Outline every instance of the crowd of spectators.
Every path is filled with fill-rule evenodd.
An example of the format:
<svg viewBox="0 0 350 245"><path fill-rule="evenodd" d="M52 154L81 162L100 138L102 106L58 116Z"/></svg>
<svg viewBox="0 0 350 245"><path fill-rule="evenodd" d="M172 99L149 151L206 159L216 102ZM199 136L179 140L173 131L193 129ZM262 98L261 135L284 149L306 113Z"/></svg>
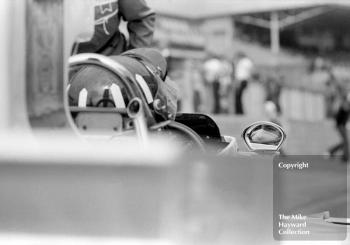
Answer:
<svg viewBox="0 0 350 245"><path fill-rule="evenodd" d="M244 113L243 96L249 84L253 79L254 71L254 62L242 52L238 52L232 61L216 55L209 55L201 67L202 81L202 86L198 81L194 88L194 99L195 109L202 108L201 104L205 104L206 97L204 92L200 93L199 91L203 91L204 86L208 92L207 95L212 98L212 104L208 106L212 109L208 111L215 114L232 113L239 115L243 115Z"/></svg>

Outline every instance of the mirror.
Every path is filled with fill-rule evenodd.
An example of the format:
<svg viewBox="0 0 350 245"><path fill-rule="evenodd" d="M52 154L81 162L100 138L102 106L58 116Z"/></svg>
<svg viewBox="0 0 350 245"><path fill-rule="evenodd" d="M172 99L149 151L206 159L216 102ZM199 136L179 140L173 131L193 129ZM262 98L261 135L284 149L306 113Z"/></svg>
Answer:
<svg viewBox="0 0 350 245"><path fill-rule="evenodd" d="M270 122L256 122L246 128L243 132L242 136L246 144L250 150L255 151L268 151L275 152L279 150L283 143L286 138L286 135L283 129L278 125L274 123Z"/></svg>

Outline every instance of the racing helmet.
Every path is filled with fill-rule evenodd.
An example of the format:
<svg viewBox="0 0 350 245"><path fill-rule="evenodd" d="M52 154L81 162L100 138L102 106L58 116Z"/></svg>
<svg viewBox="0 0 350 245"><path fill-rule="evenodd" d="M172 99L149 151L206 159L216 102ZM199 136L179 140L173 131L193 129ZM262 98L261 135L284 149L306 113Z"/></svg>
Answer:
<svg viewBox="0 0 350 245"><path fill-rule="evenodd" d="M118 56L105 57L116 63L118 69L110 70L96 63L81 64L77 66L70 65L70 73L68 89L68 99L70 107L79 107L83 108L90 107L96 108L105 107L121 109L126 109L130 101L136 97L141 98L145 105L148 113L147 118L151 125L154 121L158 122L175 118L177 107L177 92L176 85L166 78L167 70L167 63L160 53L154 49L143 48L141 49L135 49ZM96 57L102 57L97 54Z"/></svg>
<svg viewBox="0 0 350 245"><path fill-rule="evenodd" d="M70 78L70 82L68 88L68 93L69 105L75 107L110 107L114 108L125 109L131 98L130 92L121 79L110 71L95 65L87 65L82 67Z"/></svg>

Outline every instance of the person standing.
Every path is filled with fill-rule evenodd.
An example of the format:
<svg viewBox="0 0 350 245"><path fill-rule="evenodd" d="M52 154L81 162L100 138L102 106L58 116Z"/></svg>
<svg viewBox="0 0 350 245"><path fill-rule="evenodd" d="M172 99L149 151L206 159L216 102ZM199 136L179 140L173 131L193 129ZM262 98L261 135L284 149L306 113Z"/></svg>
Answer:
<svg viewBox="0 0 350 245"><path fill-rule="evenodd" d="M276 74L268 77L266 82L265 83L265 89L266 95L265 102L270 101L274 103L278 114L281 114L282 112L280 101L281 94L282 90L282 85L283 77L280 76Z"/></svg>
<svg viewBox="0 0 350 245"><path fill-rule="evenodd" d="M213 103L213 108L212 113L217 114L221 113L220 83L220 79L222 75L223 69L223 65L220 59L213 56L204 63L204 76L206 83L210 84L212 89Z"/></svg>
<svg viewBox="0 0 350 245"><path fill-rule="evenodd" d="M323 86L324 86L325 90L324 96L326 115L327 118L332 118L333 116L333 106L337 98L337 83L336 78L332 71L330 69L329 71L330 75L326 81Z"/></svg>
<svg viewBox="0 0 350 245"><path fill-rule="evenodd" d="M236 65L235 68L235 79L237 82L235 89L235 113L238 115L243 115L244 113L243 103L242 100L243 94L248 85L248 84L251 79L252 78L254 65L252 61L247 57L245 53L241 52L240 51L237 55L238 60Z"/></svg>
<svg viewBox="0 0 350 245"><path fill-rule="evenodd" d="M91 40L84 42L76 43L72 53L97 53L105 55L117 55L127 50L137 48L146 47L150 46L152 42L155 23L155 12L147 6L145 0L95 0L95 27L94 34ZM122 19L126 21L129 35L129 42L122 33L119 28Z"/></svg>
<svg viewBox="0 0 350 245"><path fill-rule="evenodd" d="M342 161L346 163L349 159L349 146L346 125L349 117L350 109L349 95L348 95L343 87L344 86L338 86L338 100L335 104L335 111L334 118L337 132L338 132L341 139L340 143L339 143L335 145L329 149L329 154L332 158L337 152L341 151L342 153Z"/></svg>

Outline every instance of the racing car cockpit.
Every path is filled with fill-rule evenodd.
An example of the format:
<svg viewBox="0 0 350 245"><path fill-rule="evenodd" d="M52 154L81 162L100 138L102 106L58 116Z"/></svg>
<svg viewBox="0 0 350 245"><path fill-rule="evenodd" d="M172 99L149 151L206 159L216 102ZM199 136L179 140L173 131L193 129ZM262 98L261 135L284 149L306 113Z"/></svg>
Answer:
<svg viewBox="0 0 350 245"><path fill-rule="evenodd" d="M119 139L136 135L142 143L148 142L149 136L165 136L176 140L188 149L221 154L238 153L238 148L235 138L222 136L219 128L213 119L206 115L200 114L177 113L177 101L179 91L175 83L167 77L167 62L157 50L149 48L141 48L128 51L118 56L108 57L96 54L80 54L71 57L69 62L70 66L69 82L67 90L71 115L80 134L89 137L103 136L112 139ZM250 126L244 131L242 136L250 151L277 152L286 138L285 134L282 128L275 124L267 122L259 122ZM258 134L259 142L253 142L257 136Z"/></svg>

